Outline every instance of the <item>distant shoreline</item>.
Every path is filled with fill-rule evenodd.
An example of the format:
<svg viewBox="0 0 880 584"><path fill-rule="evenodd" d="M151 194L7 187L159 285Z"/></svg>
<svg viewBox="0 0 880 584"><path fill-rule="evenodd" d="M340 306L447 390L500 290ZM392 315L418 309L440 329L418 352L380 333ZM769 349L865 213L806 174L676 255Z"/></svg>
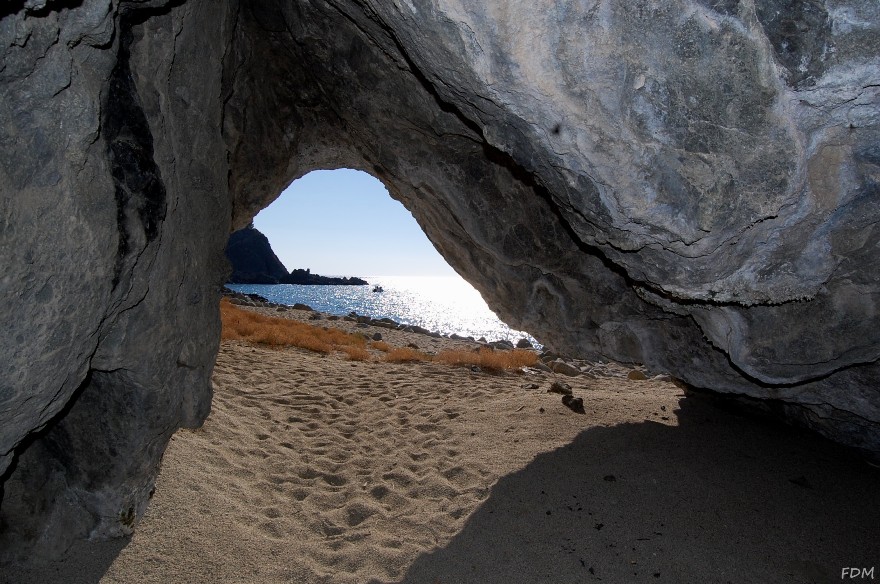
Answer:
<svg viewBox="0 0 880 584"><path fill-rule="evenodd" d="M310 270L294 269L288 276L275 279L268 278L257 275L254 278L242 277L227 282L227 284L252 285L276 285L280 284L303 285L341 285L364 286L369 284L366 280L356 277L341 277L323 276L311 273Z"/></svg>

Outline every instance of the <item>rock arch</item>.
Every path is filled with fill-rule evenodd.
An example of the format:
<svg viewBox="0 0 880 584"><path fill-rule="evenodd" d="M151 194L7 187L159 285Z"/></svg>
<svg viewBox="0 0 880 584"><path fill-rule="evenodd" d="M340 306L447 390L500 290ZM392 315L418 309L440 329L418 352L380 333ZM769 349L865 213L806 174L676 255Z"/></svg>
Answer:
<svg viewBox="0 0 880 584"><path fill-rule="evenodd" d="M701 387L754 397L841 442L875 453L880 450L877 301L880 62L877 7L870 1L792 3L680 0L660 4L606 0L525 10L499 2L328 0L190 1L28 0L3 7L0 35L6 49L0 73L2 236L4 369L0 398L1 550L26 539L59 550L73 537L105 537L128 532L146 505L164 445L178 426L199 424L210 408L210 369L217 344L216 298L226 270L221 251L230 229L243 226L289 182L310 170L343 166L368 170L408 207L446 259L473 283L504 319L567 353L645 363Z"/></svg>

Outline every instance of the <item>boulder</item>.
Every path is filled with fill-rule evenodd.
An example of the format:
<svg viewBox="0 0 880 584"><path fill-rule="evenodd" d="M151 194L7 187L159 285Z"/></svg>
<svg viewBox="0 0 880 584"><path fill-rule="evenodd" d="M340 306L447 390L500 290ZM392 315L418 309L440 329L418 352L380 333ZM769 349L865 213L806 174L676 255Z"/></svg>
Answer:
<svg viewBox="0 0 880 584"><path fill-rule="evenodd" d="M573 365L561 359L557 359L547 364L551 371L555 373L571 376L577 376L581 374L580 369Z"/></svg>

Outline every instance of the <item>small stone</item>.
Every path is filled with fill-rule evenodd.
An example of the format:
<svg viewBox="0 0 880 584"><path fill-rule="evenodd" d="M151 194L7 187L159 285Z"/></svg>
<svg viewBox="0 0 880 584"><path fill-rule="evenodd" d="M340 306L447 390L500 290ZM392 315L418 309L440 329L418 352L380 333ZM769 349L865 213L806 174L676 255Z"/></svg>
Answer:
<svg viewBox="0 0 880 584"><path fill-rule="evenodd" d="M576 413L585 414L585 411L583 403L583 399L580 397L573 397L570 395L562 395L562 403L567 407Z"/></svg>
<svg viewBox="0 0 880 584"><path fill-rule="evenodd" d="M577 376L581 374L580 369L566 362L561 359L557 359L548 365L551 370L555 373L570 376Z"/></svg>
<svg viewBox="0 0 880 584"><path fill-rule="evenodd" d="M554 381L551 385L547 393L554 393L571 396L572 395L572 391L571 387L567 384L563 382L558 381Z"/></svg>
<svg viewBox="0 0 880 584"><path fill-rule="evenodd" d="M305 304L299 303L295 303L291 308L295 310L311 311L315 310L311 307Z"/></svg>
<svg viewBox="0 0 880 584"><path fill-rule="evenodd" d="M630 380L646 380L647 376L642 372L634 369L627 374L627 378Z"/></svg>
<svg viewBox="0 0 880 584"><path fill-rule="evenodd" d="M646 83L646 76L643 74L639 74L634 81L633 85L633 89L638 90L644 87Z"/></svg>
<svg viewBox="0 0 880 584"><path fill-rule="evenodd" d="M540 361L535 364L533 368L546 373L551 373L552 371L547 365Z"/></svg>
<svg viewBox="0 0 880 584"><path fill-rule="evenodd" d="M375 341L381 341L383 338L382 334L378 332L377 332L372 335L372 340Z"/></svg>
<svg viewBox="0 0 880 584"><path fill-rule="evenodd" d="M533 348L533 345L528 339L522 338L518 340L516 344L516 348L523 349L528 349Z"/></svg>
<svg viewBox="0 0 880 584"><path fill-rule="evenodd" d="M321 314L316 312L314 312L309 316L309 320L320 320L323 318Z"/></svg>
<svg viewBox="0 0 880 584"><path fill-rule="evenodd" d="M504 340L500 340L489 343L492 346L497 349L506 350L511 350L515 347L510 341Z"/></svg>
<svg viewBox="0 0 880 584"><path fill-rule="evenodd" d="M539 389L539 385L535 383L527 383L529 384L524 384L522 387L525 389L530 390Z"/></svg>
<svg viewBox="0 0 880 584"><path fill-rule="evenodd" d="M603 479L608 482L614 482L617 480L616 479L615 475L611 474L604 476Z"/></svg>
<svg viewBox="0 0 880 584"><path fill-rule="evenodd" d="M411 348L419 350L417 349L421 348L416 344L411 342L407 344L407 347Z"/></svg>

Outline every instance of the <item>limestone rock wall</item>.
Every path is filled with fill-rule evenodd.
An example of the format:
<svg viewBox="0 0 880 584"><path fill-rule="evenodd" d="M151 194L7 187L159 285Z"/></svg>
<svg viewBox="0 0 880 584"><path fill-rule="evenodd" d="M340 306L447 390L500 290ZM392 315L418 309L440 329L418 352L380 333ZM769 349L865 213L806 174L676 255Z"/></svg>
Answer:
<svg viewBox="0 0 880 584"><path fill-rule="evenodd" d="M222 32L229 15L222 3L193 3L173 8L154 2L132 3L86 0L75 8L35 7L4 15L0 25L4 61L0 67L0 169L3 288L0 402L0 559L25 551L23 544L37 542L45 555L62 551L72 538L117 536L128 532L146 507L164 447L178 426L200 424L210 408L210 374L218 341L217 303L226 265L222 252L228 233L229 216L220 101L225 35L204 35L203 26Z"/></svg>
<svg viewBox="0 0 880 584"><path fill-rule="evenodd" d="M878 204L880 192L880 9L873 0L561 1L542 3L461 0L281 0L153 1L85 0L77 4L30 0L1 8L0 119L0 233L4 291L2 380L0 387L0 551L27 539L59 549L72 537L113 535L129 531L146 505L164 445L176 427L200 423L210 403L209 376L217 341L216 299L226 268L221 252L231 229L243 227L291 181L311 170L346 166L372 172L409 208L438 249L511 325L530 331L555 349L588 357L645 363L703 388L761 398L788 417L866 452L880 452Z"/></svg>

